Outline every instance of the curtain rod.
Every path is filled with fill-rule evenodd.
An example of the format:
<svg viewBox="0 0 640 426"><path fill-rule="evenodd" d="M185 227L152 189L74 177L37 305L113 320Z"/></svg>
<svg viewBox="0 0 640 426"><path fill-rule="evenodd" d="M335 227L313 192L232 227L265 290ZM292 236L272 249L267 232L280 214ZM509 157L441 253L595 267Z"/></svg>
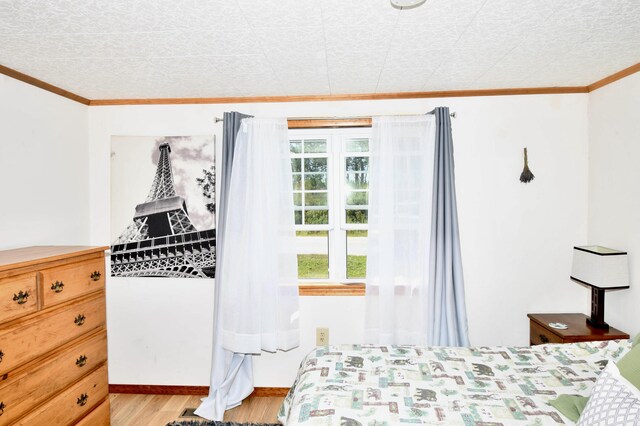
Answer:
<svg viewBox="0 0 640 426"><path fill-rule="evenodd" d="M287 120L334 120L338 119L342 120L363 119L371 119L371 116L351 116L349 117L288 117ZM225 121L224 118L214 117L214 122L216 123ZM449 114L452 118L456 118L456 111ZM431 111L425 114L433 114L435 111ZM409 114L401 114L397 116L407 115Z"/></svg>

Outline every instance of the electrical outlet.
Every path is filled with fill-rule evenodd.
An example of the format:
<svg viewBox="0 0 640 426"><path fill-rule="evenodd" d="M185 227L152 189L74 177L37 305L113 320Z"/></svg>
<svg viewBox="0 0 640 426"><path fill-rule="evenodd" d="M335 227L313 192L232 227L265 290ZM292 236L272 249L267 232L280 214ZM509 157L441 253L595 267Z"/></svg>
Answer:
<svg viewBox="0 0 640 426"><path fill-rule="evenodd" d="M319 346L328 346L329 344L329 328L324 328L320 327L316 329L316 345Z"/></svg>

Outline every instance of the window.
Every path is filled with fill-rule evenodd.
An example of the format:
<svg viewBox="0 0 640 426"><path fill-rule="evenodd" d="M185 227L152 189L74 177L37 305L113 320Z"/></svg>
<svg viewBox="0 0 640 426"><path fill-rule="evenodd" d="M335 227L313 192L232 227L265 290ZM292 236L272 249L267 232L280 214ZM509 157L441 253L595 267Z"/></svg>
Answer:
<svg viewBox="0 0 640 426"><path fill-rule="evenodd" d="M369 144L370 129L312 129L312 130L289 130L293 186L294 212L297 238L299 243L298 266L300 280L342 282L360 282L365 278L368 222Z"/></svg>

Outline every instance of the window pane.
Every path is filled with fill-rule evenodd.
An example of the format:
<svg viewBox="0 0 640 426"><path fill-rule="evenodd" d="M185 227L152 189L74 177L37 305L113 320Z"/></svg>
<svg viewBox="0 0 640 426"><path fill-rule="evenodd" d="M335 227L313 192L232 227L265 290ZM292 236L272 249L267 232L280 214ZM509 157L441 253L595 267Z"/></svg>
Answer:
<svg viewBox="0 0 640 426"><path fill-rule="evenodd" d="M328 217L328 210L305 210L304 215L305 224L329 224Z"/></svg>
<svg viewBox="0 0 640 426"><path fill-rule="evenodd" d="M321 193L305 193L305 206L328 206L328 197L326 191Z"/></svg>
<svg viewBox="0 0 640 426"><path fill-rule="evenodd" d="M309 140L304 140L304 149L305 153L326 153L327 151L326 140L322 139L313 139Z"/></svg>
<svg viewBox="0 0 640 426"><path fill-rule="evenodd" d="M328 231L297 231L296 236L299 249L298 258L298 277L301 279L325 279L329 278Z"/></svg>
<svg viewBox="0 0 640 426"><path fill-rule="evenodd" d="M295 190L301 190L302 188L301 179L301 175L299 174L293 174L292 178L293 188Z"/></svg>
<svg viewBox="0 0 640 426"><path fill-rule="evenodd" d="M352 189L368 189L368 183L369 185L368 177L368 173L346 173L346 179L347 185Z"/></svg>
<svg viewBox="0 0 640 426"><path fill-rule="evenodd" d="M351 172L368 171L369 159L368 157L345 157L345 163L346 171Z"/></svg>
<svg viewBox="0 0 640 426"><path fill-rule="evenodd" d="M364 205L364 206L368 205L368 192L360 191L358 192L352 192L348 193L346 201L347 205Z"/></svg>
<svg viewBox="0 0 640 426"><path fill-rule="evenodd" d="M304 163L305 163L304 168L305 172L327 172L327 158L305 158Z"/></svg>
<svg viewBox="0 0 640 426"><path fill-rule="evenodd" d="M291 140L290 143L290 152L296 154L298 154L302 152L302 144L300 140Z"/></svg>
<svg viewBox="0 0 640 426"><path fill-rule="evenodd" d="M355 138L353 139L348 139L346 142L346 152L369 152L369 139L365 138Z"/></svg>
<svg viewBox="0 0 640 426"><path fill-rule="evenodd" d="M317 173L315 174L305 174L305 190L327 190L327 177L326 173Z"/></svg>
<svg viewBox="0 0 640 426"><path fill-rule="evenodd" d="M347 278L366 278L367 241L368 231L366 230L351 230L347 232Z"/></svg>
<svg viewBox="0 0 640 426"><path fill-rule="evenodd" d="M313 280L334 280L354 279L360 281L365 279L369 191L370 140L362 129L355 131L339 131L332 135L322 133L310 134L292 132L290 143L294 214L297 231L299 278ZM344 224L348 230L343 227L327 230L329 223L335 222ZM342 173L337 182L332 182L335 176L328 173ZM339 250L339 254L329 252L334 249ZM337 263L329 265L330 260ZM308 229L324 229L319 231Z"/></svg>
<svg viewBox="0 0 640 426"><path fill-rule="evenodd" d="M368 210L346 210L346 222L350 224L368 224Z"/></svg>

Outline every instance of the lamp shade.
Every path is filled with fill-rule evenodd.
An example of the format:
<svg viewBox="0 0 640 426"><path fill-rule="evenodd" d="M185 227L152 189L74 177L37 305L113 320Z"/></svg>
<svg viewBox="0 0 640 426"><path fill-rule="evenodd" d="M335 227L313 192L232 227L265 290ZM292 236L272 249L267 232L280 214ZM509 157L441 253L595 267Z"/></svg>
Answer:
<svg viewBox="0 0 640 426"><path fill-rule="evenodd" d="M582 246L573 248L573 260L571 278L583 284L602 289L620 289L629 287L629 273L627 253L609 248L598 246Z"/></svg>

